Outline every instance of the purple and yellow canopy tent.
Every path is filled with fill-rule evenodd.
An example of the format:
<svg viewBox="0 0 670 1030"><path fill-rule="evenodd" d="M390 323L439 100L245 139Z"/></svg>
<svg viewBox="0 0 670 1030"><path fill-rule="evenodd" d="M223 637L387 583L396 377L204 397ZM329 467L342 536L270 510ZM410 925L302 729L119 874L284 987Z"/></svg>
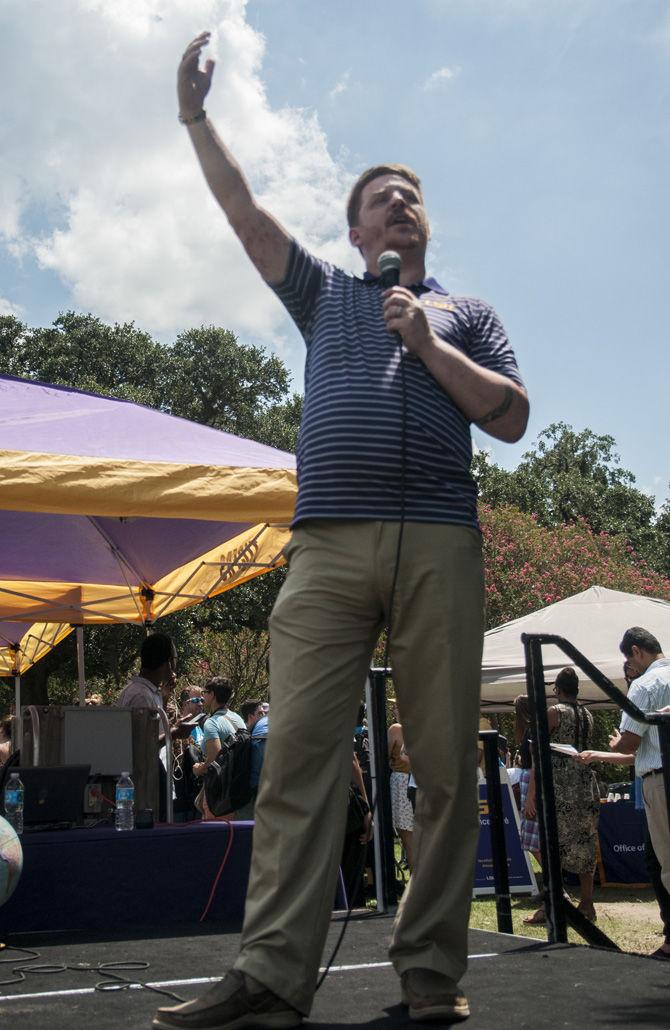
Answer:
<svg viewBox="0 0 670 1030"><path fill-rule="evenodd" d="M162 616L200 602L281 565L297 492L294 455L138 405L58 386L0 376L0 675L18 676L76 627L92 623L133 622L149 625Z"/></svg>

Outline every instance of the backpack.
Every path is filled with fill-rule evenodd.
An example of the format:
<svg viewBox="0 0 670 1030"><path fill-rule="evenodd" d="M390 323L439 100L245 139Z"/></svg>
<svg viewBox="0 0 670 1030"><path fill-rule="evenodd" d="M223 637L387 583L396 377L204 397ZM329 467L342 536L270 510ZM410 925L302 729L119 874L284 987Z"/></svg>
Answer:
<svg viewBox="0 0 670 1030"><path fill-rule="evenodd" d="M216 758L207 768L204 779L204 788L207 805L214 816L222 816L235 812L250 801L253 793L250 783L251 761L251 741L249 732L245 729L239 729L233 734L226 738Z"/></svg>

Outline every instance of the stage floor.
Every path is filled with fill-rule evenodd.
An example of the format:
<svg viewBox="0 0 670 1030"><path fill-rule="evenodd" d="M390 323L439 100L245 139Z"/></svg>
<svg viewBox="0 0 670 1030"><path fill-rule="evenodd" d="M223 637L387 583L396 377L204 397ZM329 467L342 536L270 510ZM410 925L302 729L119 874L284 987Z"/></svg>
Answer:
<svg viewBox="0 0 670 1030"><path fill-rule="evenodd" d="M585 947L545 945L517 937L481 931L470 931L470 962L464 985L473 1014L465 1025L471 1030L508 1030L630 1026L659 1030L670 1025L669 965L655 960ZM149 1028L155 1007L173 1002L141 987L104 993L93 989L101 974L74 968L78 963L149 962L149 969L121 975L138 977L188 999L201 992L208 977L218 977L236 956L239 937L236 932L192 929L180 936L126 935L108 938L13 936L6 943L37 949L41 957L33 964L67 965L66 971L28 973L25 982L0 987L0 1025L33 1027L42 1030L108 1030ZM308 1025L341 1028L359 1025L378 1030L408 1024L406 1010L399 1006L398 981L385 955L392 919L372 915L352 919L334 966L317 996ZM8 949L0 953L0 980L8 980L23 957ZM326 955L330 954L342 924L336 917L330 929Z"/></svg>

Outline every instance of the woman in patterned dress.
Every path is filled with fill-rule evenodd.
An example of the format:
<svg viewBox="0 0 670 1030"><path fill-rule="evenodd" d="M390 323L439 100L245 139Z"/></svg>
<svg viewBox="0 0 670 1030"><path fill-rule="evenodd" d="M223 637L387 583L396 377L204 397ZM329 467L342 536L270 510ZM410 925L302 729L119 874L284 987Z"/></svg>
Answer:
<svg viewBox="0 0 670 1030"><path fill-rule="evenodd" d="M596 862L597 831L600 806L599 793L596 776L592 769L569 756L553 751L551 756L557 819L560 860L562 869L578 875L580 883L579 911L592 921L597 920L593 901L594 874ZM578 703L578 678L573 668L567 667L558 674L553 690L558 702L547 710L551 743L571 744L579 752L592 748L593 718L588 709ZM529 790L530 807L534 809L534 783Z"/></svg>

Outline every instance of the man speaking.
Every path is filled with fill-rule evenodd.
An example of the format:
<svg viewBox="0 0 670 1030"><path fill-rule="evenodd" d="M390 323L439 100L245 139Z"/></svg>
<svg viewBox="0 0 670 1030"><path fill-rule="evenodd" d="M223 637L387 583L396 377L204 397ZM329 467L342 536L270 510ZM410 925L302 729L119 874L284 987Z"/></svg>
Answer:
<svg viewBox="0 0 670 1030"><path fill-rule="evenodd" d="M493 436L513 443L524 433L529 405L510 345L494 310L477 299L451 296L425 272L429 228L419 178L403 165L382 165L365 172L354 185L348 204L349 239L366 261L365 278L354 277L306 252L255 200L238 165L216 133L203 108L215 63L198 64L210 34L202 33L185 50L178 76L179 110L209 186L258 271L288 309L306 341L305 402L298 446L299 491L291 541L285 550L290 570L270 618L272 724L257 802L252 863L240 953L231 972L196 1001L158 1010L156 1028L294 1027L309 1013L331 911L345 822L354 725L361 691L380 630L391 621L390 653L404 736L418 787L413 872L395 922L390 953L411 1018L419 1021L464 1019L470 1012L458 984L466 968L468 919L479 822L476 789L476 748L484 609L483 568L471 459L470 423L481 425ZM378 258L389 249L400 256L399 284L386 289L379 280Z"/></svg>

